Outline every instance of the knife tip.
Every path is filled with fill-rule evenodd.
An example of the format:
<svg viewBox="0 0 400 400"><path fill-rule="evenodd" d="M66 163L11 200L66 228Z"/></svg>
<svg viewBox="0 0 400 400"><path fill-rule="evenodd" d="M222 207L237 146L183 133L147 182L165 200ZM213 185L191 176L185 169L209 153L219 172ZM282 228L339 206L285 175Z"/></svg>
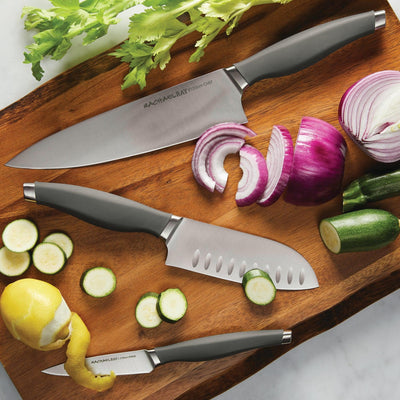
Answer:
<svg viewBox="0 0 400 400"><path fill-rule="evenodd" d="M14 161L14 159L9 160L7 163L3 164L7 167L16 168L34 169L31 167L22 165L18 164L17 165Z"/></svg>
<svg viewBox="0 0 400 400"><path fill-rule="evenodd" d="M68 374L65 370L64 368L64 364L60 364L43 370L40 372L48 375L59 376L68 376Z"/></svg>

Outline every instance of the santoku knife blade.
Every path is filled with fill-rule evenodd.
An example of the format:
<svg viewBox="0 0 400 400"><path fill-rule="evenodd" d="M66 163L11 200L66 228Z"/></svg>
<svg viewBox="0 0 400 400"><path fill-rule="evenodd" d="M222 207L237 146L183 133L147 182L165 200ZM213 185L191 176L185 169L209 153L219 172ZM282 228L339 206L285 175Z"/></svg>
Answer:
<svg viewBox="0 0 400 400"><path fill-rule="evenodd" d="M247 123L241 102L242 93L245 88L262 79L289 75L307 67L350 42L368 34L385 25L385 11L371 11L339 19L314 27L287 38L228 68L220 69L98 115L47 137L36 143L13 158L6 165L12 167L38 169L51 169L80 167L107 162L149 152L196 139L208 128L216 123L227 122Z"/></svg>
<svg viewBox="0 0 400 400"><path fill-rule="evenodd" d="M288 246L273 240L169 214L119 196L101 191L74 185L55 183L36 182L24 184L24 193L25 199L63 211L95 225L118 231L137 232L146 232L165 239L168 250L166 264L215 277L237 282L241 282L245 272L254 268L263 269L269 274L277 289L292 290L312 289L318 287L318 281L312 268L302 255Z"/></svg>
<svg viewBox="0 0 400 400"><path fill-rule="evenodd" d="M93 373L97 375L108 375L112 371L117 375L127 375L149 373L157 366L163 364L176 361L206 361L224 357L246 351L258 348L274 346L291 343L292 337L292 332L288 330L262 330L260 331L236 332L200 338L156 348L152 350L141 350L124 352L91 357L86 359L86 364ZM68 376L63 364L59 364L42 371L44 373L52 375L64 376Z"/></svg>

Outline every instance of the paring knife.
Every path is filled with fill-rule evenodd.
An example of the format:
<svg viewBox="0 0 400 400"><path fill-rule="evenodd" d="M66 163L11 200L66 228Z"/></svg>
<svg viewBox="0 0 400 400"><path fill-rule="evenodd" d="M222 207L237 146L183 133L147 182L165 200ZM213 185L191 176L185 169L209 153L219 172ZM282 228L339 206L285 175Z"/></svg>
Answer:
<svg viewBox="0 0 400 400"><path fill-rule="evenodd" d="M226 69L220 69L98 115L47 137L27 149L9 161L6 165L19 168L48 169L81 167L120 159L160 149L192 140L199 137L208 127L221 122L232 122L243 123L247 122L241 103L242 92L245 88L262 79L292 74L313 64L346 44L371 33L385 25L385 11L371 11L339 19L314 27L289 37Z"/></svg>
<svg viewBox="0 0 400 400"><path fill-rule="evenodd" d="M74 185L55 183L36 182L24 184L24 195L25 199L63 211L92 224L113 230L131 232L146 232L165 239L168 250L165 264L236 282L242 282L243 274L248 270L255 268L263 269L269 274L277 289L292 290L310 289L318 287L318 281L312 268L302 255L290 247L269 239L177 216L157 210L126 198L101 191Z"/></svg>
<svg viewBox="0 0 400 400"><path fill-rule="evenodd" d="M146 373L152 372L156 366L176 361L189 361L194 362L211 360L258 348L274 346L291 343L292 337L292 331L274 330L262 330L258 331L238 332L205 337L186 341L149 350L141 350L124 352L90 357L86 359L86 364L93 373L97 375L108 375L112 370L117 375L128 375ZM60 364L41 371L51 375L68 376L64 368L64 364Z"/></svg>

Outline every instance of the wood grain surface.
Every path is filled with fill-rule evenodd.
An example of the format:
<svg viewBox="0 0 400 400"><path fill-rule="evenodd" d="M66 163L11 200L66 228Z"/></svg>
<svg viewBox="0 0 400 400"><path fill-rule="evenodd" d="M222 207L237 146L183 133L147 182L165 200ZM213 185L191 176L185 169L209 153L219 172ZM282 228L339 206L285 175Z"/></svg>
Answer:
<svg viewBox="0 0 400 400"><path fill-rule="evenodd" d="M272 126L277 123L287 126L295 139L301 118L306 115L323 119L340 129L337 117L338 103L345 90L354 82L367 74L384 69L398 69L400 65L400 25L386 1L376 0L356 1L294 0L288 5L258 6L248 12L231 36L220 35L209 47L202 61L196 65L187 62L195 36L187 37L177 44L172 61L164 71L155 70L150 73L146 90L140 91L136 86L122 92L120 86L128 67L104 53L65 72L0 112L0 183L0 230L14 218L27 217L37 222L42 239L49 231L61 229L69 233L75 244L75 251L66 268L56 276L46 276L31 268L24 276L46 280L60 289L71 309L77 312L87 324L92 336L88 355L155 347L203 336L237 331L281 328L293 330L293 343L288 346L252 351L214 361L194 363L174 363L158 367L152 374L120 377L110 391L98 394L75 384L71 379L44 375L41 370L65 360L65 348L49 352L33 351L10 336L4 325L0 322L0 359L24 399L208 399L246 378L295 346L332 327L368 305L400 287L400 253L398 240L383 249L360 254L332 255L322 246L317 227L320 218L341 213L341 196L317 207L297 207L280 200L267 209L255 206L237 208L234 198L240 175L237 157L229 157L226 164L231 177L225 194L211 194L197 185L191 173L192 142L153 153L92 167L58 170L24 170L5 167L4 163L23 149L54 132L109 109L180 82L241 60L284 37L328 20L373 9L387 10L387 27L349 45L309 68L290 76L259 82L244 92L243 103L250 127L259 135L250 142L266 153ZM319 289L298 292L279 291L274 302L266 307L252 305L246 300L239 284L165 266L166 248L162 240L145 233L119 233L92 226L60 212L24 201L21 184L35 181L51 181L86 186L127 197L167 212L263 236L285 243L300 252L313 266L320 283ZM172 326L166 323L153 330L141 329L133 316L137 300L146 290L159 292L169 287L179 287L187 296L189 307L185 318ZM110 297L103 299L89 298L79 288L79 279L84 269L96 265L112 267L117 277L117 289ZM349 149L346 161L344 184L377 165L346 138ZM389 199L374 205L400 216L399 199ZM0 277L0 291L14 279Z"/></svg>

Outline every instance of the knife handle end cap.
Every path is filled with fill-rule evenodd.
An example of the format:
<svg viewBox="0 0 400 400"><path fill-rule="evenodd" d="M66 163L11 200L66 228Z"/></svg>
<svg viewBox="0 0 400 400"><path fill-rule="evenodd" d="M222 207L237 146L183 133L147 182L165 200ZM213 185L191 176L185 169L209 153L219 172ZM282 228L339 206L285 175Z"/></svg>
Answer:
<svg viewBox="0 0 400 400"><path fill-rule="evenodd" d="M23 191L25 200L33 202L36 202L35 183L24 183L23 186Z"/></svg>
<svg viewBox="0 0 400 400"><path fill-rule="evenodd" d="M375 11L375 30L385 27L386 23L386 15L385 10Z"/></svg>

